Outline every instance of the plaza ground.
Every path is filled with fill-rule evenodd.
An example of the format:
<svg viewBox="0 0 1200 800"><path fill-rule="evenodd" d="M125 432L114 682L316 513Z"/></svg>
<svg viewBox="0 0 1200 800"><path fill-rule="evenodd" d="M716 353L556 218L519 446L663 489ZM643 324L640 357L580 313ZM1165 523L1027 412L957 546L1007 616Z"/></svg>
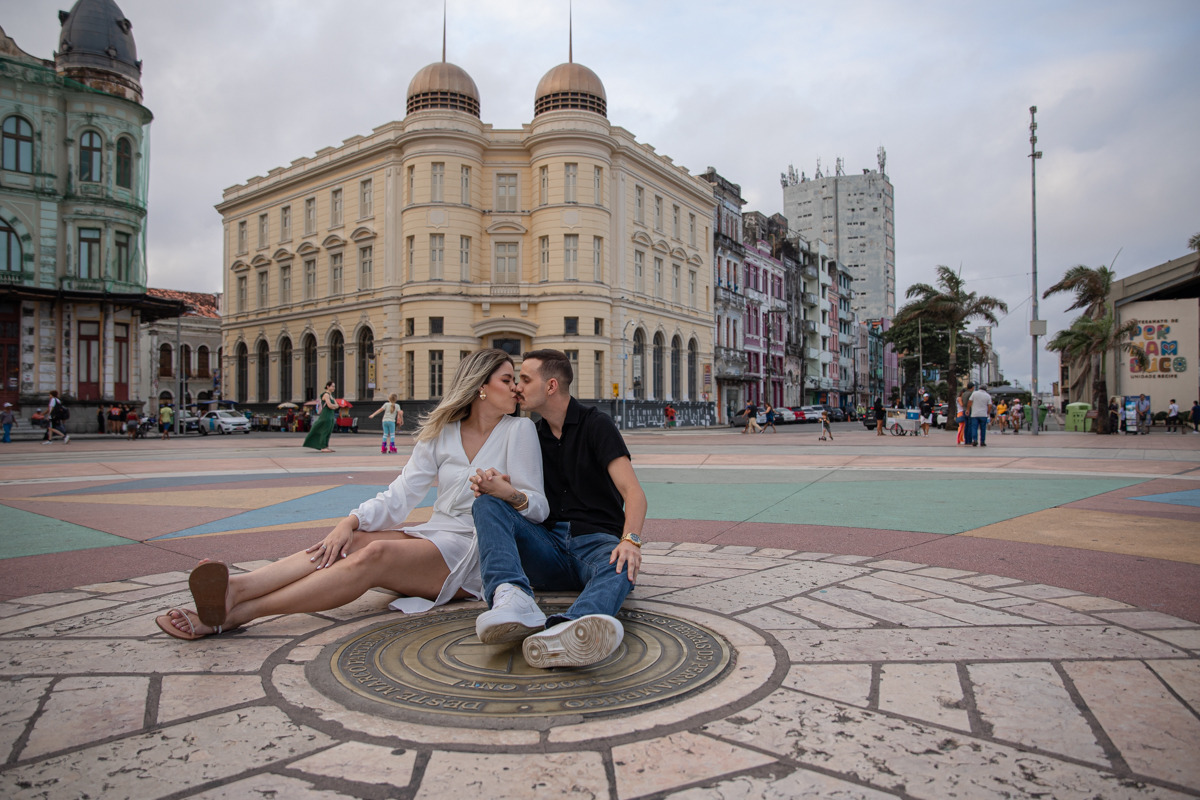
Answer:
<svg viewBox="0 0 1200 800"><path fill-rule="evenodd" d="M187 602L186 573L201 556L247 568L313 544L342 515L391 481L406 455L382 456L372 435L335 435L333 455L304 451L297 436L278 434L134 441L74 436L70 444L14 443L0 450L0 744L0 794L6 797L234 797L273 792L290 797L441 797L472 791L490 796L710 797L807 796L886 797L1200 797L1200 437L1195 435L1106 436L1061 433L990 435L987 449L954 447L953 434L881 438L849 422L834 427L834 442L819 442L817 426L791 426L753 437L731 429L644 431L626 435L650 503L644 576L626 607L700 621L728 641L735 652L724 678L669 705L532 729L390 716L348 707L321 687L331 647L396 618L380 591L338 611L263 620L239 632L188 644L166 638L153 624L154 614ZM435 614L478 609L461 602Z"/></svg>

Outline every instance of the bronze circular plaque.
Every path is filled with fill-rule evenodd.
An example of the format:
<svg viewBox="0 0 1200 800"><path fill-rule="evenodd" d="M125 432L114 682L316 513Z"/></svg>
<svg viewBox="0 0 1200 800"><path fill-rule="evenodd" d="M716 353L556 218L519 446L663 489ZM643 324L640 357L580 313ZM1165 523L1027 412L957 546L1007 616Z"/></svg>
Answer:
<svg viewBox="0 0 1200 800"><path fill-rule="evenodd" d="M393 709L456 717L468 715L496 718L524 718L552 716L590 716L618 712L668 701L701 688L721 676L732 662L732 648L724 638L702 626L668 614L625 609L618 616L626 631L622 644L608 659L588 667L542 670L529 667L522 657L521 644L485 645L475 637L474 626L478 611L444 612L406 619L371 630L337 647L330 664L338 693L345 691ZM566 607L544 607L550 615Z"/></svg>

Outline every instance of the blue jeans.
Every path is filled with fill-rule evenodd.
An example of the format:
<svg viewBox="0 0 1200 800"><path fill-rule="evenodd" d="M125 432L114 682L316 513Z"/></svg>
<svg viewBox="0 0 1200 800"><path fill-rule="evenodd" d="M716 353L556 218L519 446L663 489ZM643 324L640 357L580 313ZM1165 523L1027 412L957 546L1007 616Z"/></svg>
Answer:
<svg viewBox="0 0 1200 800"><path fill-rule="evenodd" d="M967 429L968 431L968 438L972 444L976 441L982 445L986 445L986 435L989 417L969 417Z"/></svg>
<svg viewBox="0 0 1200 800"><path fill-rule="evenodd" d="M11 435L12 423L3 423L3 443L12 443Z"/></svg>
<svg viewBox="0 0 1200 800"><path fill-rule="evenodd" d="M394 445L396 425L395 420L383 420L382 425L382 433L384 442L391 441Z"/></svg>
<svg viewBox="0 0 1200 800"><path fill-rule="evenodd" d="M618 537L608 533L595 533L571 536L569 523L558 523L551 529L524 519L510 504L489 495L483 495L475 500L472 511L475 522L485 596L490 607L495 589L504 582L520 587L532 596L535 589L543 591L580 591L579 597L567 611L549 618L546 627L590 614L616 615L625 598L633 587L625 572L619 573L609 559L619 542Z"/></svg>

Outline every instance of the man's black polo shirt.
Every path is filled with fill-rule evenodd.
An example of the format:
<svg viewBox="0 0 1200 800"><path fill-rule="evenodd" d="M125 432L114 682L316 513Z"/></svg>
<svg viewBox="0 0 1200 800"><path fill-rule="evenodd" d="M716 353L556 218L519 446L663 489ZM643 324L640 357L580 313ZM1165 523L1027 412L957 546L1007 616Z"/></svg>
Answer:
<svg viewBox="0 0 1200 800"><path fill-rule="evenodd" d="M596 408L584 406L571 397L563 425L561 438L555 438L544 418L536 423L543 459L545 492L551 512L543 524L549 527L559 522L571 522L571 535L607 532L619 537L624 533L625 516L622 497L608 474L608 467L616 458L631 456L612 419Z"/></svg>

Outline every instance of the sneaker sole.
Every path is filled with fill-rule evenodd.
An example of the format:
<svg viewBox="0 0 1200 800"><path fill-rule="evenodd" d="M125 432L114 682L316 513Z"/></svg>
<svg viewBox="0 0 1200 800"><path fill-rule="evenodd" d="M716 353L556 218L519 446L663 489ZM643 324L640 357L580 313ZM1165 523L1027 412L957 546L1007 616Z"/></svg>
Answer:
<svg viewBox="0 0 1200 800"><path fill-rule="evenodd" d="M485 644L501 644L514 642L522 640L529 636L542 630L541 626L531 627L518 622L509 622L490 625L483 628L477 625L476 634L478 639Z"/></svg>
<svg viewBox="0 0 1200 800"><path fill-rule="evenodd" d="M528 665L540 669L556 667L583 667L602 661L617 649L623 638L623 626L614 619L596 615L581 618L561 633L539 635L527 638L523 645L523 654Z"/></svg>

